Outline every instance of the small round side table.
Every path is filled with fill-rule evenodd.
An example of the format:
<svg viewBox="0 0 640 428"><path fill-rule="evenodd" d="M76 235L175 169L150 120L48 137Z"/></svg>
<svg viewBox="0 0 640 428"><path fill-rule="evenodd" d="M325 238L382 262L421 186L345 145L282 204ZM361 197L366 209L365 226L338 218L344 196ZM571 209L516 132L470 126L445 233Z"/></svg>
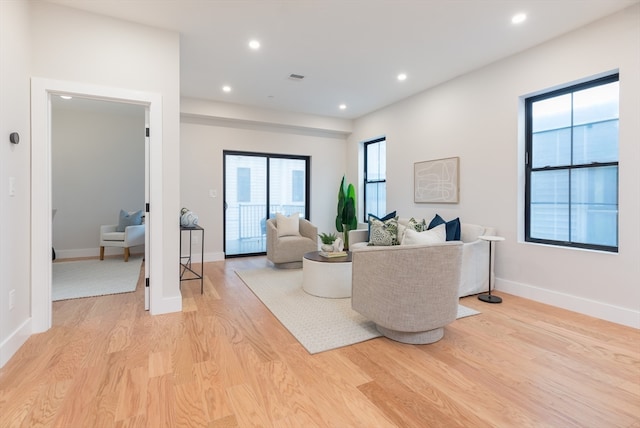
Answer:
<svg viewBox="0 0 640 428"><path fill-rule="evenodd" d="M492 274L491 276L492 268L492 247L494 242L504 241L506 239L503 237L491 235L483 235L478 237L478 238L489 242L489 286L487 294L482 294L478 295L478 299L485 302L490 303L501 303L503 298L491 294L491 284ZM494 279L495 281L495 274Z"/></svg>

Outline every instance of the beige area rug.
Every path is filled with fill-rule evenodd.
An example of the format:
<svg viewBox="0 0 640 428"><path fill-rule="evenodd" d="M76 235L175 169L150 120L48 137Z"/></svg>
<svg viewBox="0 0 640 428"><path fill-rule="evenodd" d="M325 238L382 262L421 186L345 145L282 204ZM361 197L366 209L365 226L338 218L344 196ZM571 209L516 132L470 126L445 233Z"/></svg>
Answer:
<svg viewBox="0 0 640 428"><path fill-rule="evenodd" d="M310 295L302 290L302 269L293 269L262 268L235 272L273 314L305 348L309 353L313 354L361 342L381 336L374 324L352 309L350 298L336 299L322 298ZM479 314L478 311L459 305L458 310L458 318Z"/></svg>
<svg viewBox="0 0 640 428"><path fill-rule="evenodd" d="M122 258L107 258L101 261L96 259L66 262L60 261L52 263L52 300L55 301L131 292L136 290L142 263L143 255L130 257L128 262L124 262Z"/></svg>

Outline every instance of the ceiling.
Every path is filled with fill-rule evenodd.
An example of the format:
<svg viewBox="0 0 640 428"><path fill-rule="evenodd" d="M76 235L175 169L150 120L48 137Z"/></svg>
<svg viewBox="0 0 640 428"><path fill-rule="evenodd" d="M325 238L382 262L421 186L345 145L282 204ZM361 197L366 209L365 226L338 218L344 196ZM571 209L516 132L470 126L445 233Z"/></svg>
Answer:
<svg viewBox="0 0 640 428"><path fill-rule="evenodd" d="M234 0L47 0L55 3L143 24L179 32L181 48L181 96L191 97L293 112L352 119L376 110L446 81L541 43L632 5L639 0ZM511 23L512 16L518 12L527 13L527 20L518 26ZM253 51L247 45L252 38L260 41L261 48ZM295 81L289 78L292 73L304 76L302 80ZM397 81L398 73L406 73L407 80ZM221 90L224 84L233 88L227 94ZM345 110L338 109L340 104L346 104Z"/></svg>

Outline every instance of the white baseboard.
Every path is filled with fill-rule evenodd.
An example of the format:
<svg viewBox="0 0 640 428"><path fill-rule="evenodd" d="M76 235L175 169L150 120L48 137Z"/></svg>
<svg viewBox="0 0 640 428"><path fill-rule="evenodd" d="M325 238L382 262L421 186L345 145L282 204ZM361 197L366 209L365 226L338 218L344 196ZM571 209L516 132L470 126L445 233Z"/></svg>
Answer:
<svg viewBox="0 0 640 428"><path fill-rule="evenodd" d="M518 296L565 309L612 322L640 329L640 311L630 309L604 303L581 297L533 286L526 284L495 278L496 290L501 291Z"/></svg>
<svg viewBox="0 0 640 428"><path fill-rule="evenodd" d="M25 343L31 334L31 318L28 318L13 332L0 344L0 368L4 366L24 343Z"/></svg>
<svg viewBox="0 0 640 428"><path fill-rule="evenodd" d="M168 298L163 298L159 303L161 304L155 305L160 307L154 307L150 315L157 315L178 312L182 312L182 295L177 295L179 296Z"/></svg>

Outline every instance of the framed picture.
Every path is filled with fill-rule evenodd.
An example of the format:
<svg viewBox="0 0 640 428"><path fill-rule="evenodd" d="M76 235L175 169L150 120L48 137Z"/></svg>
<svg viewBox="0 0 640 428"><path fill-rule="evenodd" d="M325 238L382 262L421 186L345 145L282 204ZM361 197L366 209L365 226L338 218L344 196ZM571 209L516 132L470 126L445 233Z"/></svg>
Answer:
<svg viewBox="0 0 640 428"><path fill-rule="evenodd" d="M414 202L419 203L459 203L459 157L446 158L419 162L414 163Z"/></svg>

